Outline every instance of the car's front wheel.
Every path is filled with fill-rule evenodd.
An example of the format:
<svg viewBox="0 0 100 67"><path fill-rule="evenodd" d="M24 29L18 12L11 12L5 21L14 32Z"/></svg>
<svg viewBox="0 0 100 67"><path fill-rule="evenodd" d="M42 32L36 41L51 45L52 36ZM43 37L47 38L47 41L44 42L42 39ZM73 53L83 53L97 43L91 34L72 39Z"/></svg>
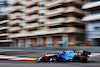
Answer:
<svg viewBox="0 0 100 67"><path fill-rule="evenodd" d="M41 59L41 62L47 62L51 59L49 57L45 56L44 55Z"/></svg>

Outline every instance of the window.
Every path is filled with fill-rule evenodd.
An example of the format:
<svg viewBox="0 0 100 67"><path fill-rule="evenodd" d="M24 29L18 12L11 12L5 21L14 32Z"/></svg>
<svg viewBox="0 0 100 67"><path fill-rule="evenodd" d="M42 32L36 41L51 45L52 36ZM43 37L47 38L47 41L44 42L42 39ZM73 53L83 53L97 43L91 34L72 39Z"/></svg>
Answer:
<svg viewBox="0 0 100 67"><path fill-rule="evenodd" d="M25 42L26 46L27 47L31 47L32 45L32 40L31 39L27 39L25 40L26 44Z"/></svg>
<svg viewBox="0 0 100 67"><path fill-rule="evenodd" d="M91 11L91 14L96 14L100 13L100 10L95 10L97 11Z"/></svg>
<svg viewBox="0 0 100 67"><path fill-rule="evenodd" d="M78 41L85 41L85 40L84 36L77 36L76 39Z"/></svg>
<svg viewBox="0 0 100 67"><path fill-rule="evenodd" d="M94 27L95 30L100 30L100 27Z"/></svg>
<svg viewBox="0 0 100 67"><path fill-rule="evenodd" d="M53 42L52 37L47 37L46 40L47 47L53 47L53 43L51 42Z"/></svg>
<svg viewBox="0 0 100 67"><path fill-rule="evenodd" d="M43 39L41 38L37 38L37 45L40 47L42 47L43 43Z"/></svg>
<svg viewBox="0 0 100 67"><path fill-rule="evenodd" d="M18 40L18 47L24 47L24 42L26 41L22 40Z"/></svg>
<svg viewBox="0 0 100 67"><path fill-rule="evenodd" d="M59 47L63 47L63 44L59 44Z"/></svg>

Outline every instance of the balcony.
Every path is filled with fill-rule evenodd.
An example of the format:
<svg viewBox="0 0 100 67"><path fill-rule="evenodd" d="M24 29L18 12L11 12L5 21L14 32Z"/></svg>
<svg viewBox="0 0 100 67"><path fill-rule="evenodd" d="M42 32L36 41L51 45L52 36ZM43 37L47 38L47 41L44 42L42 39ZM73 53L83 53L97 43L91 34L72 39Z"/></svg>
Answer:
<svg viewBox="0 0 100 67"><path fill-rule="evenodd" d="M10 12L16 11L16 10L24 8L23 6L14 6L9 8Z"/></svg>
<svg viewBox="0 0 100 67"><path fill-rule="evenodd" d="M59 18L51 20L47 20L46 24L49 25L59 24L64 23L68 23L73 22L80 23L84 24L84 22L80 21L82 20L75 17L67 17L65 18Z"/></svg>
<svg viewBox="0 0 100 67"><path fill-rule="evenodd" d="M100 6L100 1L93 1L95 2L90 2L83 5L82 9L87 9L94 8Z"/></svg>
<svg viewBox="0 0 100 67"><path fill-rule="evenodd" d="M65 10L65 8L57 8L59 9L50 10L46 12L46 15L52 15L60 13L63 13Z"/></svg>
<svg viewBox="0 0 100 67"><path fill-rule="evenodd" d="M0 36L8 36L10 34L6 33L2 33L1 35L0 33Z"/></svg>
<svg viewBox="0 0 100 67"><path fill-rule="evenodd" d="M19 23L26 22L24 21L19 20L15 20L8 23L11 25L13 25Z"/></svg>
<svg viewBox="0 0 100 67"><path fill-rule="evenodd" d="M21 0L12 0L8 2L10 3L8 4L13 4L11 5L15 4Z"/></svg>
<svg viewBox="0 0 100 67"><path fill-rule="evenodd" d="M72 7L60 8L52 10L47 11L46 14L47 15L53 15L53 16L60 13L66 13L73 12L82 14L86 14L85 13L84 11L73 6Z"/></svg>
<svg viewBox="0 0 100 67"><path fill-rule="evenodd" d="M51 7L56 5L60 3L63 3L65 1L63 0L53 0L55 1L47 2L45 4L46 6L50 6Z"/></svg>
<svg viewBox="0 0 100 67"><path fill-rule="evenodd" d="M12 38L21 37L31 36L44 35L51 34L64 33L72 33L79 32L83 32L84 30L72 27L68 27L66 28L58 28L45 30L40 30L31 32L23 33L13 34L8 37Z"/></svg>
<svg viewBox="0 0 100 67"><path fill-rule="evenodd" d="M30 28L37 27L40 25L37 23L31 23L33 24L28 24L24 27L26 28Z"/></svg>
<svg viewBox="0 0 100 67"><path fill-rule="evenodd" d="M4 30L10 28L8 27L4 26L6 27L0 27L0 30Z"/></svg>
<svg viewBox="0 0 100 67"><path fill-rule="evenodd" d="M88 33L88 37L91 38L100 38L100 31L99 30L97 31L89 31Z"/></svg>
<svg viewBox="0 0 100 67"><path fill-rule="evenodd" d="M9 19L12 19L23 18L21 17L26 15L22 13L15 13L13 14L9 14Z"/></svg>
<svg viewBox="0 0 100 67"><path fill-rule="evenodd" d="M8 23L10 20L2 20L4 21L0 21L0 24Z"/></svg>
<svg viewBox="0 0 100 67"><path fill-rule="evenodd" d="M57 44L64 44L66 42L62 41L57 41Z"/></svg>
<svg viewBox="0 0 100 67"><path fill-rule="evenodd" d="M64 18L56 18L58 19L48 20L47 21L45 24L50 25L59 24L65 22L66 19Z"/></svg>
<svg viewBox="0 0 100 67"><path fill-rule="evenodd" d="M65 30L66 33L71 33L80 32L81 33L82 32L83 34L84 30L83 29L71 27L67 27Z"/></svg>
<svg viewBox="0 0 100 67"><path fill-rule="evenodd" d="M91 14L86 16L81 20L83 21L90 21L99 20L100 18L100 13L94 13L96 14Z"/></svg>
<svg viewBox="0 0 100 67"><path fill-rule="evenodd" d="M84 14L86 13L82 10L73 6L71 7L69 7L65 8L65 12L68 13L69 12L73 12L83 14Z"/></svg>
<svg viewBox="0 0 100 67"><path fill-rule="evenodd" d="M20 30L22 28L18 27L12 27L8 29L10 32Z"/></svg>
<svg viewBox="0 0 100 67"><path fill-rule="evenodd" d="M27 6L29 6L35 4L35 3L40 1L41 0L37 0L25 1L25 0L20 3Z"/></svg>
<svg viewBox="0 0 100 67"><path fill-rule="evenodd" d="M19 16L10 16L9 19L11 20L16 19L21 17Z"/></svg>
<svg viewBox="0 0 100 67"><path fill-rule="evenodd" d="M10 20L16 19L21 17L9 17Z"/></svg>
<svg viewBox="0 0 100 67"><path fill-rule="evenodd" d="M0 40L0 42L12 42L12 40Z"/></svg>
<svg viewBox="0 0 100 67"><path fill-rule="evenodd" d="M17 34L28 34L28 31L26 30L22 30Z"/></svg>
<svg viewBox="0 0 100 67"><path fill-rule="evenodd" d="M61 3L69 3L73 2L79 4L84 4L84 2L80 0L53 0L55 1L48 2L47 1L45 5L48 7L52 7L57 5Z"/></svg>
<svg viewBox="0 0 100 67"><path fill-rule="evenodd" d="M80 0L64 0L65 3L68 3L73 2L78 4L82 4L80 5L84 4L84 1Z"/></svg>
<svg viewBox="0 0 100 67"><path fill-rule="evenodd" d="M27 13L30 13L35 11L40 9L39 8L37 5L36 7L28 8L24 11Z"/></svg>
<svg viewBox="0 0 100 67"><path fill-rule="evenodd" d="M39 18L39 15L33 15L29 16L26 16L24 19L27 21L31 21L35 19Z"/></svg>
<svg viewBox="0 0 100 67"><path fill-rule="evenodd" d="M21 13L12 13L14 14L9 14L9 17L13 17L22 16L25 14Z"/></svg>
<svg viewBox="0 0 100 67"><path fill-rule="evenodd" d="M84 24L85 23L81 21L81 19L74 17L66 17L65 23L75 22L76 23L80 23Z"/></svg>

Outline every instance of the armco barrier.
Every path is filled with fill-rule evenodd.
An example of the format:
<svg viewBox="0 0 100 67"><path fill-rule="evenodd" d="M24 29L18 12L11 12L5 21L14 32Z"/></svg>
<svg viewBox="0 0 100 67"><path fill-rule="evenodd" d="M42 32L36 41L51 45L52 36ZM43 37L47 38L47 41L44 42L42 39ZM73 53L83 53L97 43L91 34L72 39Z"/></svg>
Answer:
<svg viewBox="0 0 100 67"><path fill-rule="evenodd" d="M68 50L88 50L94 52L100 52L100 47L99 46L97 47L92 47L94 46L90 47L86 47L82 46L84 47L51 47L53 48L49 47L19 47L21 48L17 47L0 47L0 50L5 50L6 52L6 50L10 51L8 50L12 51L10 50L15 51L23 51L21 50L26 51L55 51Z"/></svg>

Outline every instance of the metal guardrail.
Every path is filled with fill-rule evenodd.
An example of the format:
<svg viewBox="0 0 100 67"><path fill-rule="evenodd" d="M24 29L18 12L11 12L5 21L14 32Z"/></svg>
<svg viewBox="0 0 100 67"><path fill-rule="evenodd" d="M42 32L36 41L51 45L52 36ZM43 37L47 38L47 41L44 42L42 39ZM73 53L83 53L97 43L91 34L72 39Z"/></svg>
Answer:
<svg viewBox="0 0 100 67"><path fill-rule="evenodd" d="M8 50L12 51L10 50L15 51L56 51L69 50L86 50L94 52L100 52L100 47L96 46L98 47L90 46L92 47L51 47L53 48L47 47L19 47L21 48L17 47L0 47L0 51L1 50L7 51L5 50L10 51Z"/></svg>

